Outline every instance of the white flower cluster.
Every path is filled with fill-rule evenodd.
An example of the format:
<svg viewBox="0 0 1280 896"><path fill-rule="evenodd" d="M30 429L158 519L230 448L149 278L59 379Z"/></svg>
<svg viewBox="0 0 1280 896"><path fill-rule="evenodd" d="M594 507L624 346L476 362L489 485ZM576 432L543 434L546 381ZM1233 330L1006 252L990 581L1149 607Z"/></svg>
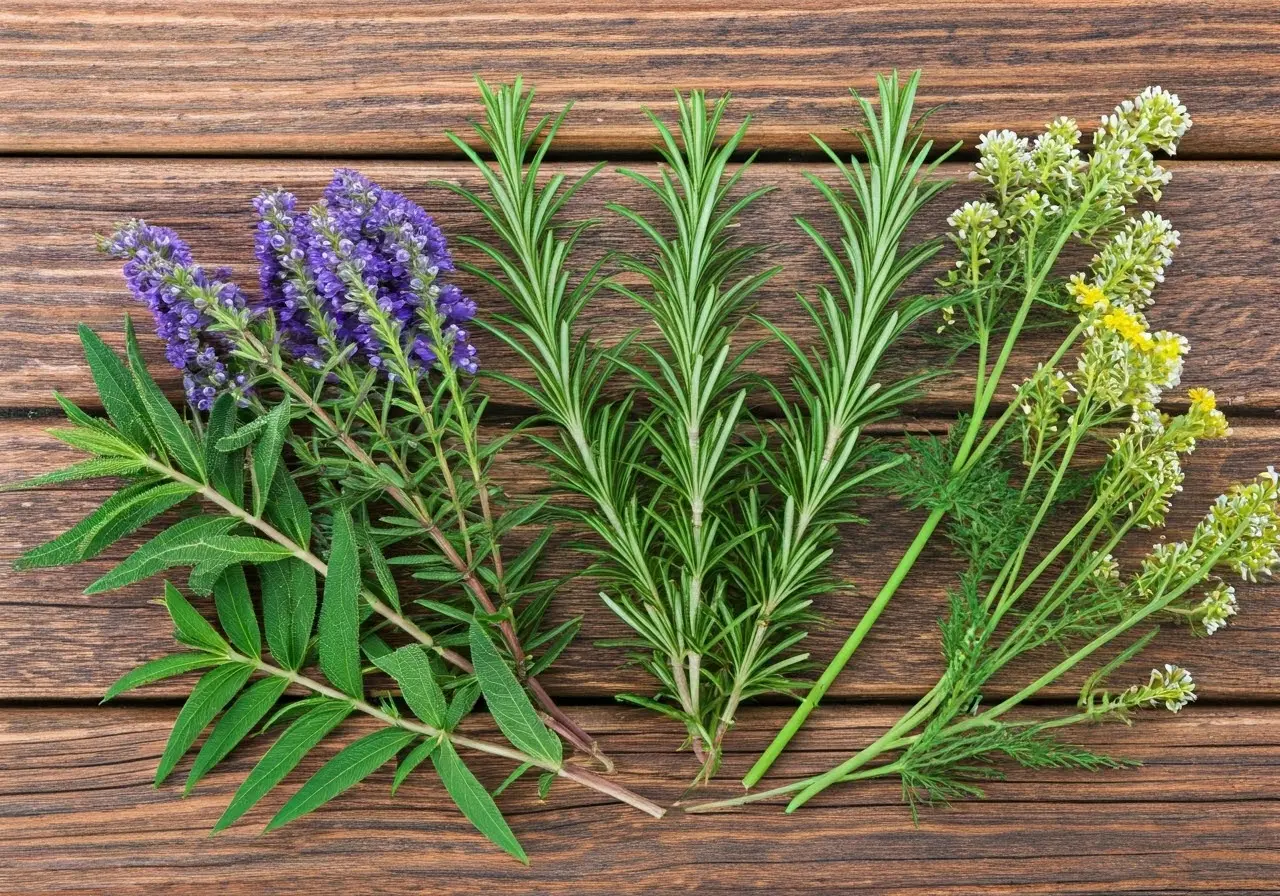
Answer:
<svg viewBox="0 0 1280 896"><path fill-rule="evenodd" d="M1077 365L1079 373L1077 388L1086 391L1115 410L1130 407L1134 421L1151 418L1163 392L1179 384L1188 343L1182 336L1166 331L1151 333L1144 315L1123 305L1115 305L1100 314L1100 303L1083 317L1087 322L1084 341Z"/></svg>
<svg viewBox="0 0 1280 896"><path fill-rule="evenodd" d="M1048 125L1046 132L1037 137L1029 154L1029 159L1035 181L1054 196L1063 197L1079 194L1088 165L1078 149L1081 133L1074 119L1060 116Z"/></svg>
<svg viewBox="0 0 1280 896"><path fill-rule="evenodd" d="M1236 593L1233 586L1220 582L1217 586L1207 593L1197 609L1196 615L1205 635L1211 635L1228 624L1229 618L1235 616L1238 611Z"/></svg>
<svg viewBox="0 0 1280 896"><path fill-rule="evenodd" d="M1040 365L1035 373L1024 382L1018 392L1019 407L1024 417L1024 439L1037 435L1042 437L1057 432L1061 418L1070 397L1076 390L1069 378L1060 371Z"/></svg>
<svg viewBox="0 0 1280 896"><path fill-rule="evenodd" d="M1202 521L1198 524L1193 540L1206 557L1217 557L1216 566L1234 572L1247 581L1257 581L1259 576L1271 576L1280 563L1280 478L1273 467L1269 468L1248 485L1236 485L1226 494L1220 496Z"/></svg>
<svg viewBox="0 0 1280 896"><path fill-rule="evenodd" d="M1103 118L1097 135L1119 141L1126 138L1160 149L1170 155L1175 155L1178 142L1193 123L1186 108L1179 100L1178 96L1158 86L1149 86L1133 99L1122 102L1111 115Z"/></svg>
<svg viewBox="0 0 1280 896"><path fill-rule="evenodd" d="M1099 486L1100 491L1114 491L1116 498L1134 518L1138 528L1151 529L1162 525L1170 509L1173 496L1181 491L1184 475L1177 448L1166 436L1164 425L1157 420L1149 424L1134 424L1111 442L1111 452ZM1157 545L1157 551L1167 550L1167 545Z"/></svg>
<svg viewBox="0 0 1280 896"><path fill-rule="evenodd" d="M1033 160L1028 139L1019 137L1015 132L1006 129L998 131L992 130L981 136L978 145L979 159L975 166L973 177L991 184L995 189L1002 203L1013 193L1031 182L1033 167Z"/></svg>
<svg viewBox="0 0 1280 896"><path fill-rule="evenodd" d="M1180 241L1180 235L1165 218L1147 210L1140 218L1128 220L1125 225L1093 258L1090 265L1090 283L1102 292L1110 304L1120 304L1139 309L1151 305L1154 288L1164 281L1164 274ZM1081 275L1075 275L1083 283Z"/></svg>
<svg viewBox="0 0 1280 896"><path fill-rule="evenodd" d="M1147 685L1134 685L1122 695L1125 705L1133 707L1154 707L1162 704L1170 711L1175 713L1197 699L1194 682L1190 672L1181 667L1166 663L1163 669L1153 669Z"/></svg>
<svg viewBox="0 0 1280 896"><path fill-rule="evenodd" d="M1095 148L1091 158L1091 175L1105 177L1105 194L1111 204L1118 208L1131 204L1143 192L1157 200L1170 178L1169 172L1156 163L1150 149L1157 148L1171 155L1175 154L1178 141L1192 125L1191 118L1177 96L1159 87L1149 87L1131 101L1124 101L1111 115L1103 117L1094 139Z"/></svg>
<svg viewBox="0 0 1280 896"><path fill-rule="evenodd" d="M957 268L967 276L980 274L983 266L988 263L988 250L1003 225L996 205L986 201L971 201L965 203L948 217L947 223L953 229L949 237L957 246L960 256L956 263Z"/></svg>

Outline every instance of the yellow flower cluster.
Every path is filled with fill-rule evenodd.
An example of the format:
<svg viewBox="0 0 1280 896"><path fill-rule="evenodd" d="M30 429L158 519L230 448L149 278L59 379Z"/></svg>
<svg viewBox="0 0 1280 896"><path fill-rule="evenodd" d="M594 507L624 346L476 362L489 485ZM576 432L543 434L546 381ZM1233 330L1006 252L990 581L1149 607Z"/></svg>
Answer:
<svg viewBox="0 0 1280 896"><path fill-rule="evenodd" d="M1122 306L1111 309L1100 319L1103 326L1117 333L1133 346L1144 351L1150 351L1154 344L1151 336L1144 322L1139 315Z"/></svg>
<svg viewBox="0 0 1280 896"><path fill-rule="evenodd" d="M1067 288L1081 308L1081 319L1087 328L1079 364L1082 388L1091 388L1098 397L1115 407L1127 405L1133 409L1135 418L1150 415L1164 390L1176 386L1180 378L1187 342L1182 337L1167 331L1151 332L1144 314L1128 305L1108 298L1099 286L1074 278Z"/></svg>
<svg viewBox="0 0 1280 896"><path fill-rule="evenodd" d="M1187 390L1190 404L1187 416L1199 431L1199 438L1219 438L1229 434L1229 426L1224 414L1217 409L1216 396L1212 390L1198 387Z"/></svg>
<svg viewBox="0 0 1280 896"><path fill-rule="evenodd" d="M1109 308L1109 301L1101 288L1094 284L1084 282L1077 274L1068 286L1068 290L1082 308L1089 310L1097 308L1103 310Z"/></svg>

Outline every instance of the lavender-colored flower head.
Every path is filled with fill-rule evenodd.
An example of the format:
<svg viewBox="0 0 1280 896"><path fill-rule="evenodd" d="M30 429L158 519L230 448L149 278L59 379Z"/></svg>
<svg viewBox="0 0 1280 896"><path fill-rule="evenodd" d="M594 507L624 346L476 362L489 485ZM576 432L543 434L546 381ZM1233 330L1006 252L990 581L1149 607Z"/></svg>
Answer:
<svg viewBox="0 0 1280 896"><path fill-rule="evenodd" d="M307 264L307 248L312 240L308 215L296 213L296 197L283 190L262 193L252 202L260 220L255 233L255 253L260 263L259 276L262 298L259 310L273 309L284 348L294 356L316 364L322 354L321 341L313 311L316 307L314 279Z"/></svg>
<svg viewBox="0 0 1280 896"><path fill-rule="evenodd" d="M182 373L188 401L196 410L210 410L217 395L229 391L243 404L248 388L247 378L228 367L229 348L224 337L209 330L210 319L202 309L212 302L238 310L246 308L245 296L228 278L230 273L219 269L211 277L195 264L188 246L169 228L151 226L138 219L121 224L110 238L101 239L101 247L109 256L125 260L124 275L131 292L153 312L157 334L166 342L166 358Z"/></svg>
<svg viewBox="0 0 1280 896"><path fill-rule="evenodd" d="M454 269L443 232L420 206L350 169L338 169L323 198L307 215L296 214L296 197L286 192L264 193L254 202L260 217L257 239L265 306L274 309L291 351L310 360L332 351L354 347L355 356L374 367L386 367L388 330L375 317L394 326L406 355L423 371L430 369L439 356L431 333L438 329L454 368L470 373L477 370L476 352L463 325L475 316L476 307L455 285L439 283L439 276Z"/></svg>

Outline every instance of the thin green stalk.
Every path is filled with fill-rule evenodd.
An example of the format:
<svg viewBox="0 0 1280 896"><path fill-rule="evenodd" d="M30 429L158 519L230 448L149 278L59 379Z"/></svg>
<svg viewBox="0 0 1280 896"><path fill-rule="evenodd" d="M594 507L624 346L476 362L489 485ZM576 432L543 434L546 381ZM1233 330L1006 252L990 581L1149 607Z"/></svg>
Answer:
<svg viewBox="0 0 1280 896"><path fill-rule="evenodd" d="M744 778L744 786L750 788L760 780L802 726L843 670L899 587L945 515L945 509L938 508L931 512L902 559L850 635L773 741Z"/></svg>
<svg viewBox="0 0 1280 896"><path fill-rule="evenodd" d="M331 699L349 704L354 709L387 725L396 727L430 738L443 738L460 748L472 750L507 759L519 764L533 766L602 793L638 809L655 818L662 818L666 812L664 808L616 783L587 770L562 763L551 763L504 744L490 742L442 730L415 720L389 714L361 699L353 697L299 673L280 668L260 660L229 651L226 657L231 661L249 665L266 674L283 679Z"/></svg>
<svg viewBox="0 0 1280 896"><path fill-rule="evenodd" d="M755 791L739 797L700 803L683 808L687 814L707 814L741 806L794 792L804 787L810 779L802 779L794 782L764 791ZM868 769L860 769L845 776L840 782L847 783L899 773L901 765L898 761Z"/></svg>

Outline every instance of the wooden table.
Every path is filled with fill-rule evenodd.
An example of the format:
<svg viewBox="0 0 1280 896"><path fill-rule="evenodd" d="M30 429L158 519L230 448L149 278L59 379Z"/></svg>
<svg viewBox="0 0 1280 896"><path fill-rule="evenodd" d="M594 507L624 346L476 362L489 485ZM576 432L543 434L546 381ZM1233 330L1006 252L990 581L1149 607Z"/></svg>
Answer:
<svg viewBox="0 0 1280 896"><path fill-rule="evenodd" d="M129 299L114 265L95 255L91 237L122 217L142 216L182 231L206 264L234 264L241 282L253 283L249 198L262 185L284 184L314 198L335 164L353 164L424 203L452 233L476 231L480 223L430 178L474 179L442 135L477 113L472 72L497 80L521 73L538 85L543 108L579 101L558 145L557 163L573 169L599 158L649 165L652 137L639 108L668 109L673 88L733 89L733 114L756 117L749 141L765 151L753 178L781 188L744 227L787 269L765 300L802 333L790 293L819 281L821 266L790 218L822 212L801 175L820 166L809 132L848 149L854 117L846 86L868 89L877 70L925 68L922 105L946 103L929 125L941 145L1004 126L1030 132L1056 113L1090 121L1151 82L1177 91L1195 116L1163 206L1185 241L1158 302L1154 322L1192 338L1186 382L1216 387L1237 433L1193 458L1177 524L1185 526L1231 479L1248 477L1276 459L1280 423L1280 5L1273 2L1006 4L941 0L926 4L806 2L749 11L722 1L509 4L332 2L11 0L0 4L0 454L0 482L61 466L74 455L42 432L55 416L50 390L93 402L74 327L83 320L118 342ZM1280 587L1246 588L1239 618L1211 640L1166 631L1146 656L1191 667L1203 696L1185 712L1086 731L1088 742L1144 762L1143 768L1097 774L1011 772L983 801L924 812L916 829L891 783L832 790L795 817L768 803L734 814L652 820L581 790L559 787L545 804L522 782L503 798L534 863L527 869L491 850L425 778L390 799L385 771L300 823L262 838L268 806L214 840L206 834L258 749L241 750L190 797L148 783L187 681L154 687L104 709L97 699L129 667L170 650L169 625L152 584L90 598L80 592L126 549L73 569L18 574L0 563L0 891L232 893L453 891L650 893L679 889L906 893L1244 893L1280 891ZM777 771L778 781L824 768L862 744L931 683L940 668L935 621L956 563L935 546ZM614 692L649 685L592 642L620 631L585 581L566 587L556 613L586 615L584 634L547 681L618 761L625 783L665 803L678 799L695 768L671 725L613 703ZM829 657L913 531L913 516L880 499L863 506L873 522L850 537L838 561L858 589L819 607L831 624L808 641L817 659ZM0 558L6 561L66 528L103 498L99 486L0 494ZM718 794L727 794L788 712L778 705L751 708L732 737ZM963 372L936 382L913 408L910 426L941 427L963 403L971 382ZM607 173L577 203L587 214L629 187ZM643 321L615 300L601 300L595 319L618 330ZM957 188L920 224L931 233L970 188ZM594 250L625 244L626 231L612 223L589 239ZM514 464L506 479L513 491L537 486ZM511 368L512 357L486 345L487 365ZM760 364L778 374L779 353L766 350ZM581 559L565 553L553 562L567 572ZM1070 682L1045 698L1071 700ZM1016 363L1033 365L1035 345Z"/></svg>

